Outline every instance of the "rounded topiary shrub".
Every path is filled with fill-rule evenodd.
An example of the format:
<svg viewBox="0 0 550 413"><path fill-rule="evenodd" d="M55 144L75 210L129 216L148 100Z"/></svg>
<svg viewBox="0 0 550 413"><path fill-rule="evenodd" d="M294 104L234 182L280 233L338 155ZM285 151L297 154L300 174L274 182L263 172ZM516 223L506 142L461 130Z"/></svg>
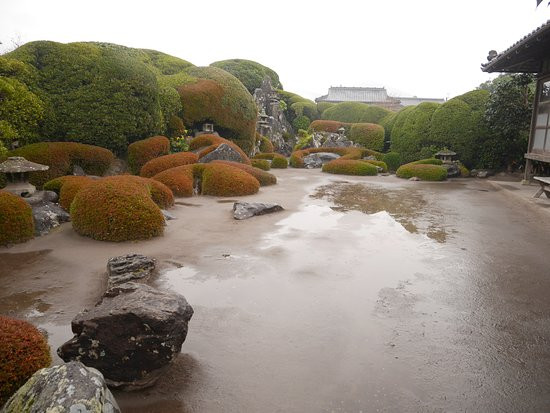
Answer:
<svg viewBox="0 0 550 413"><path fill-rule="evenodd" d="M211 163L206 165L200 164L195 165L195 173L200 175L201 183L201 194L205 195L222 196L238 196L251 195L258 192L260 185L258 180L250 174L233 166L215 163Z"/></svg>
<svg viewBox="0 0 550 413"><path fill-rule="evenodd" d="M0 315L0 406L2 406L9 398L15 392L38 370L49 366L51 362L50 351L46 340L42 334L31 324L25 321L10 318Z"/></svg>
<svg viewBox="0 0 550 413"><path fill-rule="evenodd" d="M226 144L239 153L243 163L247 164L251 163L249 158L243 150L237 145L233 142L216 135L206 134L197 137L190 142L189 150L194 151L204 148L198 154L199 159L203 157L217 148L220 144Z"/></svg>
<svg viewBox="0 0 550 413"><path fill-rule="evenodd" d="M399 167L401 164L401 159L399 153L395 152L389 152L385 154L384 153L383 160L387 165L387 166L390 171L396 171Z"/></svg>
<svg viewBox="0 0 550 413"><path fill-rule="evenodd" d="M264 159L251 159L251 165L256 168L261 169L265 171L269 171L271 167L270 168L270 163L268 160Z"/></svg>
<svg viewBox="0 0 550 413"><path fill-rule="evenodd" d="M163 184L171 190L175 196L187 197L191 197L193 194L194 178L193 173L194 165L185 165L168 169L159 173L152 178L153 179Z"/></svg>
<svg viewBox="0 0 550 413"><path fill-rule="evenodd" d="M337 159L327 163L322 166L322 171L334 174L352 175L363 176L374 176L378 174L376 166L364 161L358 160L349 160Z"/></svg>
<svg viewBox="0 0 550 413"><path fill-rule="evenodd" d="M242 170L248 173L253 176L257 179L261 186L265 186L272 185L277 183L277 179L274 175L254 166L246 165L236 162L216 160L211 163L216 164L223 164L232 166Z"/></svg>
<svg viewBox="0 0 550 413"><path fill-rule="evenodd" d="M411 163L400 166L395 173L398 177L408 179L413 177L417 177L422 180L429 181L441 181L447 179L447 170L443 167L438 165L428 164L418 164Z"/></svg>
<svg viewBox="0 0 550 413"><path fill-rule="evenodd" d="M128 165L132 174L139 174L142 167L150 160L161 156L166 155L170 152L170 143L169 139L163 136L155 136L150 138L134 142L128 146Z"/></svg>
<svg viewBox="0 0 550 413"><path fill-rule="evenodd" d="M332 120L315 120L309 125L309 129L316 132L323 132L338 133L338 130L342 127L349 128L351 124L343 122Z"/></svg>
<svg viewBox="0 0 550 413"><path fill-rule="evenodd" d="M123 175L119 176L115 176L103 178L116 181L121 179L124 181L130 181L138 183L146 187L154 203L162 209L166 209L174 205L174 195L171 189L162 183L151 178L140 177L131 175Z"/></svg>
<svg viewBox="0 0 550 413"><path fill-rule="evenodd" d="M50 166L49 170L30 174L29 181L40 189L47 182L55 178L72 174L74 165L78 165L82 167L86 173L99 176L103 175L107 170L114 159L113 153L107 149L91 145L83 144L72 142L42 142L24 146L15 150L10 152L9 156L21 156L30 161Z"/></svg>
<svg viewBox="0 0 550 413"><path fill-rule="evenodd" d="M73 200L77 193L83 188L89 184L94 181L94 180L86 176L75 176L73 177L64 177L67 178L73 178L71 179L65 179L63 183L60 188L59 195L59 203L61 207L68 211Z"/></svg>
<svg viewBox="0 0 550 413"><path fill-rule="evenodd" d="M98 240L118 242L122 241L146 239L162 235L165 222L162 212L152 199L149 188L142 182L122 176L101 179L89 184L77 193L70 207L72 225L77 233Z"/></svg>
<svg viewBox="0 0 550 413"><path fill-rule="evenodd" d="M442 161L440 159L434 158L426 158L428 159L423 159L412 162L409 163L412 164L416 164L414 165L421 164L438 165L442 165Z"/></svg>
<svg viewBox="0 0 550 413"><path fill-rule="evenodd" d="M260 142L259 147L260 152L269 153L274 152L274 148L273 144L268 138L257 133L257 138Z"/></svg>
<svg viewBox="0 0 550 413"><path fill-rule="evenodd" d="M378 151L381 151L384 147L384 128L379 125L371 123L356 123L351 125L349 136L350 140L366 148Z"/></svg>
<svg viewBox="0 0 550 413"><path fill-rule="evenodd" d="M270 153L259 153L254 156L255 159L260 159L271 160L271 164L270 167L276 169L286 169L288 166L288 161L286 157L278 153L272 152Z"/></svg>
<svg viewBox="0 0 550 413"><path fill-rule="evenodd" d="M253 94L256 88L260 88L265 76L269 76L270 77L273 88L282 88L278 74L268 67L264 66L257 62L243 59L227 59L229 60L218 61L211 64L211 66L220 68L230 73L240 80L250 93Z"/></svg>
<svg viewBox="0 0 550 413"><path fill-rule="evenodd" d="M5 191L0 190L0 245L5 245L24 242L32 238L34 233L34 223L31 206L18 196Z"/></svg>
<svg viewBox="0 0 550 413"><path fill-rule="evenodd" d="M151 177L163 171L174 167L186 165L198 162L198 155L191 152L180 152L178 153L166 155L155 158L149 161L141 168L140 175L143 177Z"/></svg>
<svg viewBox="0 0 550 413"><path fill-rule="evenodd" d="M362 161L373 165L377 167L382 168L382 172L384 172L384 173L388 171L388 167L386 163L382 161L377 160L363 159Z"/></svg>

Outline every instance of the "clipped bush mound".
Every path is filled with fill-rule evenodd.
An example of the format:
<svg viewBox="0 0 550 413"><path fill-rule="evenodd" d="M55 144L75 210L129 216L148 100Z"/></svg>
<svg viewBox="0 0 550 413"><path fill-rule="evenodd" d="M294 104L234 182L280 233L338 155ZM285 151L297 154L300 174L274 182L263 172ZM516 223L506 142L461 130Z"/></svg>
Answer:
<svg viewBox="0 0 550 413"><path fill-rule="evenodd" d="M61 207L68 211L70 210L70 206L73 200L76 195L80 190L94 181L94 180L86 176L72 176L74 177L67 176L62 182L59 192L59 203Z"/></svg>
<svg viewBox="0 0 550 413"><path fill-rule="evenodd" d="M155 136L147 139L134 142L128 146L128 166L133 174L139 174L141 169L148 161L170 153L170 143L169 139L163 136Z"/></svg>
<svg viewBox="0 0 550 413"><path fill-rule="evenodd" d="M9 399L9 397L13 394L38 370L49 366L51 362L50 351L47 341L43 335L31 324L25 321L10 318L0 315L0 407Z"/></svg>
<svg viewBox="0 0 550 413"><path fill-rule="evenodd" d="M260 143L259 146L259 150L260 152L269 153L274 152L274 146L273 144L268 138L257 133L257 135L256 136Z"/></svg>
<svg viewBox="0 0 550 413"><path fill-rule="evenodd" d="M231 141L216 135L206 134L197 137L190 142L189 150L192 151L198 150L204 147L204 149L200 151L198 155L199 159L216 149L220 145L225 143L240 154L243 163L247 164L251 163L249 158L245 152L237 145Z"/></svg>
<svg viewBox="0 0 550 413"><path fill-rule="evenodd" d="M349 139L355 143L367 148L378 151L384 150L384 129L382 126L372 123L355 123L351 125L349 136Z"/></svg>
<svg viewBox="0 0 550 413"><path fill-rule="evenodd" d="M334 174L352 175L363 176L373 176L377 175L377 168L372 164L366 161L358 160L341 159L337 159L327 163L322 166L322 171Z"/></svg>
<svg viewBox="0 0 550 413"><path fill-rule="evenodd" d="M254 61L242 59L229 59L227 60L219 61L215 62L210 65L224 70L230 73L242 82L243 84L251 94L254 94L255 89L261 87L264 77L269 75L273 88L277 88L282 89L278 74L268 67Z"/></svg>
<svg viewBox="0 0 550 413"><path fill-rule="evenodd" d="M401 158L399 153L395 152L389 152L383 155L383 160L387 165L389 170L392 171L396 171L399 167L401 164Z"/></svg>
<svg viewBox="0 0 550 413"><path fill-rule="evenodd" d="M338 133L338 130L342 127L349 128L351 124L349 123L332 120L316 120L312 122L309 126L310 130L317 132L323 132Z"/></svg>
<svg viewBox="0 0 550 413"><path fill-rule="evenodd" d="M442 165L442 161L440 159L434 158L426 158L428 159L423 159L412 162L409 163L415 165L421 164L436 165Z"/></svg>
<svg viewBox="0 0 550 413"><path fill-rule="evenodd" d="M122 241L146 239L162 235L165 222L162 212L153 200L149 188L142 182L137 181L146 178L141 178L126 176L117 176L97 180L81 189L76 195L71 205L70 210L72 224L75 231L80 234L97 240L118 242Z"/></svg>
<svg viewBox="0 0 550 413"><path fill-rule="evenodd" d="M151 177L163 171L174 167L197 163L198 161L198 155L191 152L178 152L180 153L171 154L152 159L143 165L140 172L140 176L145 177Z"/></svg>
<svg viewBox="0 0 550 413"><path fill-rule="evenodd" d="M322 115L322 119L327 120L331 120L350 123L377 123L391 112L384 108L370 105L358 102L341 102L330 107L323 111Z"/></svg>
<svg viewBox="0 0 550 413"><path fill-rule="evenodd" d="M356 160L360 159L364 156L371 155L377 157L377 159L383 155L380 153L362 148L352 147L321 147L319 148L311 148L295 151L291 154L290 161L290 166L297 168L303 168L304 164L303 157L313 153L326 152L335 153L341 155L341 159Z"/></svg>
<svg viewBox="0 0 550 413"><path fill-rule="evenodd" d="M360 161L368 163L377 167L382 168L382 172L384 172L384 173L388 171L388 167L386 163L382 161L376 160L363 159Z"/></svg>
<svg viewBox="0 0 550 413"><path fill-rule="evenodd" d="M183 197L189 197L193 196L194 180L194 174L193 169L196 164L189 165L184 165L168 169L159 173L151 178L163 184L173 192L174 196Z"/></svg>
<svg viewBox="0 0 550 413"><path fill-rule="evenodd" d="M154 203L162 209L167 209L174 205L174 195L171 189L162 183L151 178L140 177L132 175L120 175L118 176L107 177L103 179L107 179L116 181L120 179L127 181L135 182L146 187Z"/></svg>
<svg viewBox="0 0 550 413"><path fill-rule="evenodd" d="M0 245L4 246L9 244L20 243L30 240L34 234L34 223L31 206L18 196L5 191L0 190Z"/></svg>
<svg viewBox="0 0 550 413"><path fill-rule="evenodd" d="M288 161L286 157L278 153L272 152L268 153L259 153L254 156L255 159L262 159L271 160L271 164L270 167L276 169L286 169L288 166Z"/></svg>
<svg viewBox="0 0 550 413"><path fill-rule="evenodd" d="M237 162L225 161L217 160L210 163L216 164L220 164L229 165L242 170L248 173L256 178L260 184L260 186L265 186L272 185L277 183L277 179L274 175L254 166L245 165ZM256 159L257 162L261 160ZM268 161L262 160L266 162Z"/></svg>
<svg viewBox="0 0 550 413"><path fill-rule="evenodd" d="M30 175L29 181L39 188L42 188L43 184L55 178L72 174L74 165L80 165L87 174L101 176L106 172L114 159L114 155L111 151L97 146L82 144L74 142L42 142L24 146L10 152L8 156L21 156L30 161L50 166L49 170L41 172L35 172Z"/></svg>
<svg viewBox="0 0 550 413"><path fill-rule="evenodd" d="M222 135L235 143L246 153L252 153L255 143L257 112L256 105L250 93L236 77L222 69L214 67L192 67L185 71L193 80L177 88L183 107L183 120L185 125L191 128L197 128L207 121L214 123L217 131Z"/></svg>
<svg viewBox="0 0 550 413"><path fill-rule="evenodd" d="M408 179L413 177L417 177L422 180L429 181L444 181L447 177L447 170L443 167L438 165L430 164L420 164L411 163L400 166L395 173L398 177Z"/></svg>
<svg viewBox="0 0 550 413"><path fill-rule="evenodd" d="M251 165L256 168L266 171L269 171L271 167L270 168L270 163L268 160L262 159L251 159Z"/></svg>

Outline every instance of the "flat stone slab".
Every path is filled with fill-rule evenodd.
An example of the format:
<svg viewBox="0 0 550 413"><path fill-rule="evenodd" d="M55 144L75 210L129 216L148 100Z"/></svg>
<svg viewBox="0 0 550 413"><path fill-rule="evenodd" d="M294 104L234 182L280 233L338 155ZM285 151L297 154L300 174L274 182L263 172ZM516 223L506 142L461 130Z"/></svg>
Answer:
<svg viewBox="0 0 550 413"><path fill-rule="evenodd" d="M284 210L282 206L272 203L258 203L236 202L233 206L233 212L234 218L238 220L242 220L250 218L254 216L267 214L276 212Z"/></svg>
<svg viewBox="0 0 550 413"><path fill-rule="evenodd" d="M154 271L156 264L156 260L141 254L131 253L122 256L114 257L109 259L107 264L108 278L108 288L127 282L140 280L149 276Z"/></svg>

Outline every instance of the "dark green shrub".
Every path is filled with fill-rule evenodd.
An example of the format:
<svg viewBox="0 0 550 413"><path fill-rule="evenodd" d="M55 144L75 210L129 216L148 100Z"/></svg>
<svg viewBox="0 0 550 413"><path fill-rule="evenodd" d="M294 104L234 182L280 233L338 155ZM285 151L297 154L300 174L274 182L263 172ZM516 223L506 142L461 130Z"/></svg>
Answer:
<svg viewBox="0 0 550 413"><path fill-rule="evenodd" d="M322 117L322 113L327 109L335 105L335 103L327 102L318 102L317 105L317 111L320 117L321 115Z"/></svg>
<svg viewBox="0 0 550 413"><path fill-rule="evenodd" d="M354 175L361 176L374 176L378 174L376 166L364 161L358 160L349 160L337 159L327 163L322 166L322 171L334 174Z"/></svg>
<svg viewBox="0 0 550 413"><path fill-rule="evenodd" d="M269 153L274 152L274 147L272 143L268 138L257 133L257 137L260 141L259 149L261 153L262 152Z"/></svg>
<svg viewBox="0 0 550 413"><path fill-rule="evenodd" d="M292 92L284 91L279 89L277 92L281 100L282 106L284 109L284 113L288 121L291 123L299 116L303 115L307 116L311 120L319 118L316 104L312 101Z"/></svg>
<svg viewBox="0 0 550 413"><path fill-rule="evenodd" d="M387 165L389 170L392 171L396 171L401 164L401 158L398 152L389 152L385 154L384 155L383 160Z"/></svg>
<svg viewBox="0 0 550 413"><path fill-rule="evenodd" d="M252 167L253 167L264 170L265 171L269 171L270 169L270 163L268 160L262 159L251 159L251 163Z"/></svg>
<svg viewBox="0 0 550 413"><path fill-rule="evenodd" d="M380 124L383 119L395 112L393 112L385 108L379 106L373 105L369 105L363 112L360 123L371 123Z"/></svg>
<svg viewBox="0 0 550 413"><path fill-rule="evenodd" d="M214 67L194 67L186 70L186 73L194 78L191 82L180 86L178 90L183 107L183 118L185 125L199 128L206 120L214 123L218 132L223 136L237 144L247 154L252 152L255 142L257 111L254 100L240 81L225 70Z"/></svg>
<svg viewBox="0 0 550 413"><path fill-rule="evenodd" d="M117 176L96 180L78 191L71 205L70 211L72 224L75 231L80 234L98 240L119 242L124 241L146 239L157 236L162 235L165 223L163 215L159 208L153 201L148 186L136 179L146 179L130 176Z"/></svg>
<svg viewBox="0 0 550 413"><path fill-rule="evenodd" d="M441 165L442 165L442 161L440 159L434 158L425 158L427 159L422 159L409 163L415 165L420 164Z"/></svg>
<svg viewBox="0 0 550 413"><path fill-rule="evenodd" d="M373 118L376 111L376 109L373 111L368 104L357 102L341 102L325 110L322 115L322 120L331 120L350 123L356 123L369 122L365 119Z"/></svg>
<svg viewBox="0 0 550 413"><path fill-rule="evenodd" d="M289 107L294 112L294 116L297 118L302 116L306 116L310 120L314 120L319 118L319 115L317 111L317 106L314 102L307 100L296 102Z"/></svg>
<svg viewBox="0 0 550 413"><path fill-rule="evenodd" d="M128 166L133 174L139 174L142 167L151 160L170 153L170 143L169 139L163 136L155 136L132 143L128 148Z"/></svg>
<svg viewBox="0 0 550 413"><path fill-rule="evenodd" d="M140 176L145 177L151 177L165 170L178 166L197 163L198 161L198 155L191 152L180 152L172 154L166 155L151 159L143 165L140 171Z"/></svg>
<svg viewBox="0 0 550 413"><path fill-rule="evenodd" d="M372 149L377 151L381 151L384 147L384 129L382 126L371 123L355 123L351 125L349 139L358 144L367 148Z"/></svg>
<svg viewBox="0 0 550 413"><path fill-rule="evenodd" d="M0 245L5 245L24 242L32 238L34 234L34 223L32 213L32 209L28 203L18 196L5 191L0 190Z"/></svg>
<svg viewBox="0 0 550 413"><path fill-rule="evenodd" d="M219 61L215 62L210 65L224 70L230 73L242 82L251 95L253 94L256 88L260 88L266 75L270 77L273 88L278 89L282 89L278 74L270 68L253 61L242 59L229 59L227 60Z"/></svg>
<svg viewBox="0 0 550 413"><path fill-rule="evenodd" d="M407 179L413 177L417 177L422 180L429 181L441 181L447 179L447 170L443 167L438 165L430 164L418 164L411 163L400 166L395 173L398 177Z"/></svg>
<svg viewBox="0 0 550 413"><path fill-rule="evenodd" d="M51 362L50 351L47 341L37 328L25 321L14 319L0 315L0 407L37 371L49 366Z"/></svg>
<svg viewBox="0 0 550 413"><path fill-rule="evenodd" d="M292 123L292 126L297 130L306 130L309 128L311 121L308 117L304 115L299 115L301 116L296 117Z"/></svg>
<svg viewBox="0 0 550 413"><path fill-rule="evenodd" d="M403 162L410 162L422 156L421 153L423 147L431 145L431 127L433 115L440 106L439 104L430 102L425 102L411 108L407 112L403 111L398 114L392 130L391 139L391 148L400 154Z"/></svg>

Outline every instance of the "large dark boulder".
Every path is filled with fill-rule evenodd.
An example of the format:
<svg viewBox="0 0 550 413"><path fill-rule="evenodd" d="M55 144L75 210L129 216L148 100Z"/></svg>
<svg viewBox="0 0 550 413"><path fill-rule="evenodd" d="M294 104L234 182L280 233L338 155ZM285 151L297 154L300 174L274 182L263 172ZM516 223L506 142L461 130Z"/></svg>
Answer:
<svg viewBox="0 0 550 413"><path fill-rule="evenodd" d="M216 149L199 159L199 163L208 163L215 160L222 160L227 161L238 162L242 163L243 161L242 157L237 151L227 144L223 143L223 144L219 145Z"/></svg>
<svg viewBox="0 0 550 413"><path fill-rule="evenodd" d="M32 205L32 211L35 228L35 235L38 236L49 234L50 230L58 226L62 223L70 221L70 215L57 204L50 202L44 202Z"/></svg>
<svg viewBox="0 0 550 413"><path fill-rule="evenodd" d="M78 361L39 370L8 400L2 409L2 413L18 413L22 412L33 413L53 412L66 413L78 412L103 413L120 413L120 410L113 396L107 387L101 373L93 368L87 367Z"/></svg>
<svg viewBox="0 0 550 413"><path fill-rule="evenodd" d="M89 311L82 311L72 321L72 331L76 335L57 350L59 356L65 361L77 360L102 372L109 386L126 390L135 390L153 385L166 367L179 353L188 331L188 323L193 314L193 310L182 295L156 289L144 284L129 282L109 289L99 303Z"/></svg>

